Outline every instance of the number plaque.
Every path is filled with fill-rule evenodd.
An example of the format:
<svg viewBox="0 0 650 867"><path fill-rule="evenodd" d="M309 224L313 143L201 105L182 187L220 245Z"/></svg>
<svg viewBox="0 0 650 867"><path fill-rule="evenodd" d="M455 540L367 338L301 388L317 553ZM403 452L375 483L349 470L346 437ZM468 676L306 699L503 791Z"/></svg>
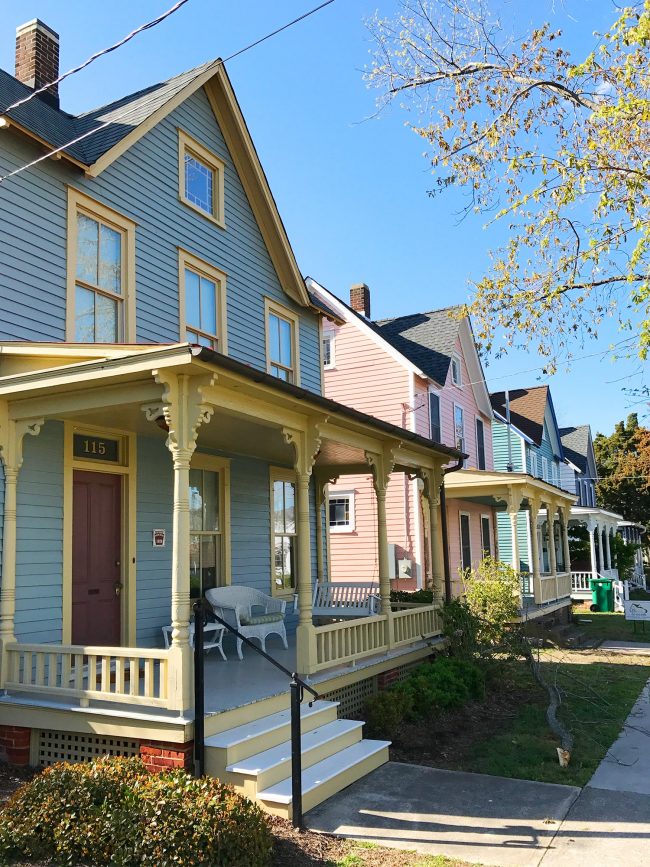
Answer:
<svg viewBox="0 0 650 867"><path fill-rule="evenodd" d="M120 459L120 445L119 440L97 436L93 436L81 433L75 433L73 437L73 454L75 458L79 458L106 462L119 463Z"/></svg>

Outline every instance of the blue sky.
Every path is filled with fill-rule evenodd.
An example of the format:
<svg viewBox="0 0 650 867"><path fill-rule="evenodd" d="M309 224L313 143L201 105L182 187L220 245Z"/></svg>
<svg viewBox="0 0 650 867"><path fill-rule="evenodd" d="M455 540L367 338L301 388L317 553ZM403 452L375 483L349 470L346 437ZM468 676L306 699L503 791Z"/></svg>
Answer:
<svg viewBox="0 0 650 867"><path fill-rule="evenodd" d="M337 0L331 6L235 60L227 66L302 270L344 298L351 283L363 281L371 287L373 318L398 315L459 303L466 299L468 279L479 279L489 263L489 249L499 241L479 217L457 220L463 196L456 191L431 199L425 194L432 184L421 140L405 127L407 116L395 107L373 120L375 93L367 89L361 77L372 43L363 21L376 10L387 16L396 10L396 0ZM245 4L216 0L191 0L170 19L61 85L63 107L73 112L90 108L218 56L226 56L318 4L315 0L250 0ZM13 72L14 27L37 16L61 34L61 70L69 68L171 6L173 0L113 0L109 5L78 0L4 0L0 36L0 67ZM591 423L593 430L607 431L631 410L622 389L640 365L635 361L613 362L596 357L574 361L570 370L540 381L536 354L519 352L486 367L487 382L494 391L549 381L560 425ZM584 54L594 46L593 30L606 29L613 5L607 0L540 0L533 5L516 0L497 0L503 20L521 35L528 27L532 9L536 25L547 19L566 32L567 46ZM576 355L594 354L622 337L610 326L599 341L576 347Z"/></svg>

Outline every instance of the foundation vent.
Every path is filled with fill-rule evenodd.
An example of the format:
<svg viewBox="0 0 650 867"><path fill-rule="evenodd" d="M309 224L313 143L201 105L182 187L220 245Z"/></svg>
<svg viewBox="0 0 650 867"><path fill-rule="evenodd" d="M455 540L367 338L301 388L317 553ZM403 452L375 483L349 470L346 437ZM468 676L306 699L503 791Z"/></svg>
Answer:
<svg viewBox="0 0 650 867"><path fill-rule="evenodd" d="M139 741L123 738L108 736L89 735L72 732L67 732L47 730L40 730L38 734L38 765L46 767L60 761L77 763L82 762L88 762L102 755L125 756L137 756L139 752Z"/></svg>

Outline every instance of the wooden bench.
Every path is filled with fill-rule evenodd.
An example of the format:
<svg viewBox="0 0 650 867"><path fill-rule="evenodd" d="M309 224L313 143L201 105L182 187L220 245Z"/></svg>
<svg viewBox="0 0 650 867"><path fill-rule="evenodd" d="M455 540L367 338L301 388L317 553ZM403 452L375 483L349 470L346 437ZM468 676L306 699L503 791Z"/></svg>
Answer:
<svg viewBox="0 0 650 867"><path fill-rule="evenodd" d="M317 617L346 618L355 618L374 615L379 613L379 604L378 585L373 582L324 582L316 583L313 590L312 605L312 616Z"/></svg>

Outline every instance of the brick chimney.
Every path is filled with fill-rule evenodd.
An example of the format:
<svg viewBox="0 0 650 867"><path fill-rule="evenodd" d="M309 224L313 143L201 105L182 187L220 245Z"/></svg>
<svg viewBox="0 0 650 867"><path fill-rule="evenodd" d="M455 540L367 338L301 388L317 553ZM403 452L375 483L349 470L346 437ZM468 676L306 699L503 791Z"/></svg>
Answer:
<svg viewBox="0 0 650 867"><path fill-rule="evenodd" d="M354 310L362 314L365 318L370 319L370 288L364 283L351 285L350 294L350 306Z"/></svg>
<svg viewBox="0 0 650 867"><path fill-rule="evenodd" d="M34 19L16 28L15 77L30 88L37 89L57 79L59 75L59 35L38 19ZM53 86L38 96L53 107L59 108L58 86Z"/></svg>

